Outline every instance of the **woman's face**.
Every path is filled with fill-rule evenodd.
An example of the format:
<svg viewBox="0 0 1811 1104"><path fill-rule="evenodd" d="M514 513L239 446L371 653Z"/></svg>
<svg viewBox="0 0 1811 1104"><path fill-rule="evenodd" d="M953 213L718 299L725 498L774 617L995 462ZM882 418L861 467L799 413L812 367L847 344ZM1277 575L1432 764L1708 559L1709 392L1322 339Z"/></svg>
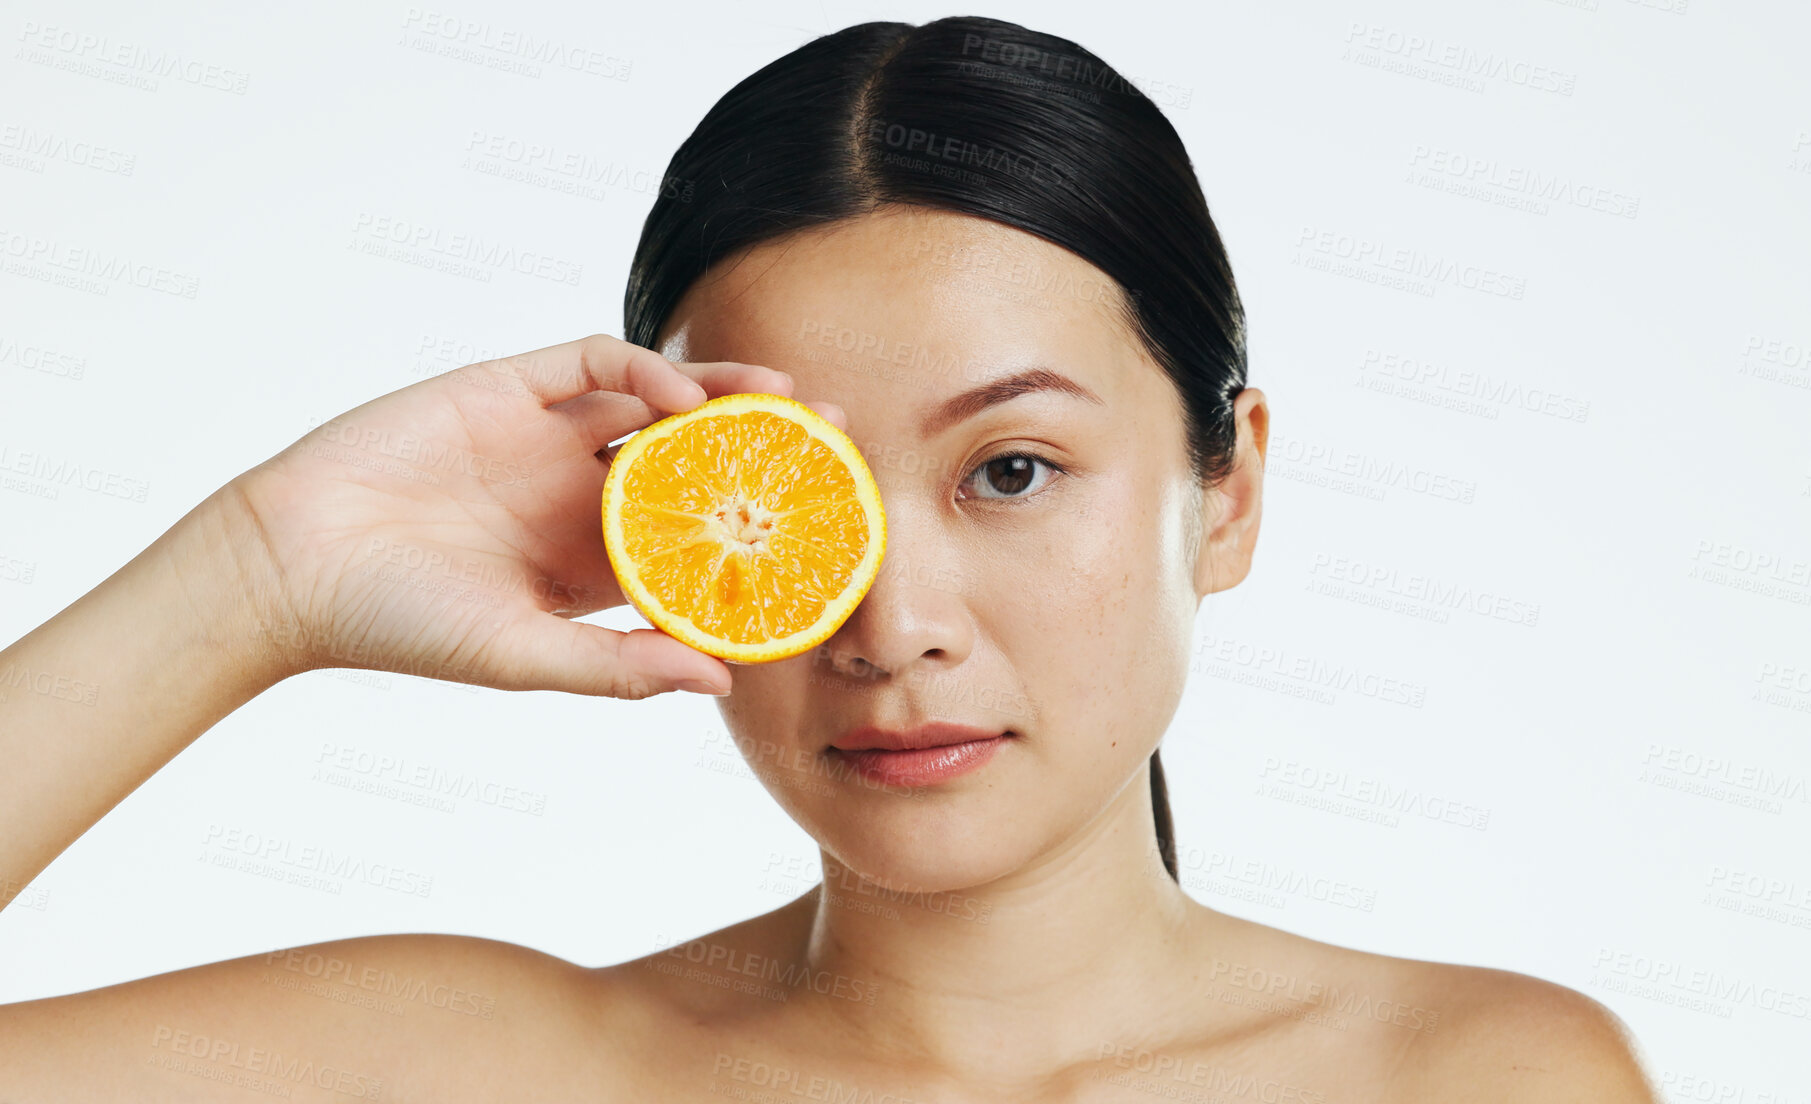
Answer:
<svg viewBox="0 0 1811 1104"><path fill-rule="evenodd" d="M1070 252L997 222L920 208L895 207L758 246L717 266L690 289L669 320L661 351L674 360L751 362L791 373L796 397L840 404L884 498L889 540L880 574L853 615L818 650L783 661L734 667L734 691L719 704L750 767L784 808L833 858L890 889L931 892L986 884L1062 849L1136 778L1164 732L1184 686L1200 577L1189 529L1204 494L1188 473L1180 397L1124 324L1109 278ZM944 720L1012 734L980 769L927 787L883 786L855 773L829 749L839 736L860 725L902 729ZM977 387L1038 368L1052 384L996 403L945 404ZM994 459L1021 451L1041 458L1028 464Z"/></svg>

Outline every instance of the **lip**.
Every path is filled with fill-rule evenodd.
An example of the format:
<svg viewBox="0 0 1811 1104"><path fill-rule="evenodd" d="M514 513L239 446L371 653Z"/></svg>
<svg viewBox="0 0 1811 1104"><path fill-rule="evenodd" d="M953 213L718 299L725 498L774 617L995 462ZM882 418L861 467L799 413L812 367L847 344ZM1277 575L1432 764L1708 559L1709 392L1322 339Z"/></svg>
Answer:
<svg viewBox="0 0 1811 1104"><path fill-rule="evenodd" d="M847 732L832 742L832 747L845 752L873 749L900 751L936 748L998 737L1006 734L1001 730L944 722L929 722L910 729L890 730L871 725L861 726Z"/></svg>
<svg viewBox="0 0 1811 1104"><path fill-rule="evenodd" d="M932 785L969 773L985 765L1012 736L1010 732L935 721L909 730L888 730L866 725L844 734L828 749L831 756L847 763L853 771L873 781L894 786L917 787Z"/></svg>

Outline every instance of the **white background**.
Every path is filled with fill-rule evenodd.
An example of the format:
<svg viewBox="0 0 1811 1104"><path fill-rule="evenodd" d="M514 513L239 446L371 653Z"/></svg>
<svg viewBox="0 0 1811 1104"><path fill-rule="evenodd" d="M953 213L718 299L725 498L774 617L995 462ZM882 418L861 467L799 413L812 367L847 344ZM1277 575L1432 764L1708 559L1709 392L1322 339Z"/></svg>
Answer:
<svg viewBox="0 0 1811 1104"><path fill-rule="evenodd" d="M1251 315L1251 381L1271 396L1274 431L1263 537L1251 579L1203 605L1200 661L1164 746L1188 888L1211 906L1340 945L1527 972L1590 992L1629 1021L1656 1076L1676 1099L1803 1100L1811 974L1811 156L1810 19L1801 5L1682 0L1149 4L1041 2L988 4L984 11L1078 40L1149 88L1188 143ZM954 11L917 4L484 4L445 7L342 3L263 13L243 6L7 3L0 86L0 640L16 640L110 574L217 486L335 414L435 371L618 327L631 247L669 154L723 90L810 36L874 17L921 22ZM709 700L677 693L637 704L340 672L288 680L220 723L74 845L0 919L0 1002L57 994L279 947L376 932L449 931L512 940L590 965L622 960L774 907L816 880L815 847L745 771ZM432 880L426 897L353 882L330 894L200 862L210 834L233 829L400 866ZM315 780L327 747L513 786L545 804L539 815L468 799L446 812ZM364 221L385 218L552 255L576 284L495 268L484 281L359 252ZM462 19L603 54L599 72L518 73L436 50ZM67 288L29 256L38 242L154 266L193 298L116 279ZM1409 810L1378 823L1377 786L1489 813L1482 831ZM1379 257L1492 277L1388 287ZM112 479L114 494L18 473L39 457ZM194 61L195 81L109 62L121 49ZM1287 888L1298 874L1346 883L1368 911ZM588 167L517 180L535 145Z"/></svg>

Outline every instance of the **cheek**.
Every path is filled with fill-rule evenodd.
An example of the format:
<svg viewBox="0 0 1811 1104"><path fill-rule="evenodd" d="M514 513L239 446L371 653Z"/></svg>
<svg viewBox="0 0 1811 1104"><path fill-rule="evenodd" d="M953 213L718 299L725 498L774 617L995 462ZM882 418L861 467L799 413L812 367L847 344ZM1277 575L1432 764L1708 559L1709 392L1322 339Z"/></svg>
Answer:
<svg viewBox="0 0 1811 1104"><path fill-rule="evenodd" d="M1171 527L1160 492L1149 480L1102 480L1074 512L1076 522L1054 529L1036 561L1010 580L1000 579L1000 594L1013 594L1016 610L1007 660L1019 674L1046 729L1091 734L1086 742L1114 760L1158 739L1180 693L1192 616L1177 597Z"/></svg>
<svg viewBox="0 0 1811 1104"><path fill-rule="evenodd" d="M772 748L788 743L799 727L802 706L800 701L810 669L808 665L795 671L781 669L788 665L787 660L777 664L732 665L732 694L718 700L720 714L727 730L758 774L761 768L753 761L758 757L748 753L753 749Z"/></svg>

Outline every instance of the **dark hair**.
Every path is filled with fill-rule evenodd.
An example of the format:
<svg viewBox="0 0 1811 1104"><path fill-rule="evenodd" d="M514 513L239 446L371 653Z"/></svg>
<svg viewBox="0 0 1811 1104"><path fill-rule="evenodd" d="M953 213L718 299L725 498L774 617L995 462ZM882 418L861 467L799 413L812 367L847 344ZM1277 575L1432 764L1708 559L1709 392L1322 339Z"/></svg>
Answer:
<svg viewBox="0 0 1811 1104"><path fill-rule="evenodd" d="M867 22L812 40L758 70L724 94L677 150L639 240L625 294L625 338L651 348L680 297L714 262L767 239L863 214L885 203L910 204L987 218L1047 240L1091 263L1116 282L1124 319L1182 396L1189 463L1197 479L1219 482L1232 468L1236 436L1233 402L1246 380L1245 319L1230 265L1186 151L1176 131L1149 97L1098 58L1073 42L1007 22L977 17L950 17L919 25ZM1149 773L1159 849L1166 869L1179 882L1170 809L1160 759L1153 752Z"/></svg>

